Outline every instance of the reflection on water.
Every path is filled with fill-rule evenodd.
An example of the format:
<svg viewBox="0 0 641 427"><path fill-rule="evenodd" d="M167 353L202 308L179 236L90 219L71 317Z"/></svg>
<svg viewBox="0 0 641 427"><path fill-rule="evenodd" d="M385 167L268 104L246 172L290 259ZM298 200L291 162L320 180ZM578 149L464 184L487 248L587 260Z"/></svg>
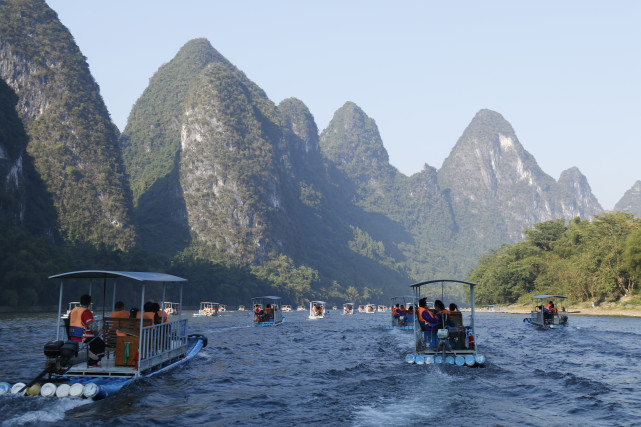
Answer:
<svg viewBox="0 0 641 427"><path fill-rule="evenodd" d="M352 425L429 424L454 425L636 425L641 414L640 367L641 319L572 316L570 322L581 329L542 331L521 322L524 315L480 313L477 318L477 341L488 362L485 368L405 364L404 356L413 350L412 331L386 330L391 314L343 316L333 311L325 319L309 321L306 312L290 312L284 325L273 328L252 328L250 312L229 312L218 318L189 318L191 332L207 334L210 343L193 361L175 370L136 383L116 395L99 402L71 399L0 396L3 425L37 424L69 425L91 421L101 425L143 424L152 419L159 425L214 424L252 425L256 422L285 425L341 423ZM41 346L55 334L55 314L1 315L0 325L0 381L28 381L41 370L44 360Z"/></svg>

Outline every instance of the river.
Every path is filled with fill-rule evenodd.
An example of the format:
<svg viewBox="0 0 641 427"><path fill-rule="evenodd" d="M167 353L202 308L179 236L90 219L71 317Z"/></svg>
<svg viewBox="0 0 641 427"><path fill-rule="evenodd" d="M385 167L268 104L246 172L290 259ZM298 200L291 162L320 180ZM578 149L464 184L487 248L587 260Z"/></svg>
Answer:
<svg viewBox="0 0 641 427"><path fill-rule="evenodd" d="M165 425L333 425L368 426L376 425L531 426L639 425L641 415L641 318L573 316L569 320L576 329L542 331L522 322L524 315L497 313L477 313L477 346L487 359L484 369L447 365L408 365L403 359L414 348L412 331L386 330L390 317L389 313L342 315L333 310L325 319L308 320L306 312L286 313L286 322L275 328L252 328L250 312L228 312L217 318L190 318L190 332L206 334L210 343L190 363L164 374L138 381L115 395L100 401L0 395L1 425ZM27 382L43 368L42 346L55 334L54 314L0 314L0 381Z"/></svg>

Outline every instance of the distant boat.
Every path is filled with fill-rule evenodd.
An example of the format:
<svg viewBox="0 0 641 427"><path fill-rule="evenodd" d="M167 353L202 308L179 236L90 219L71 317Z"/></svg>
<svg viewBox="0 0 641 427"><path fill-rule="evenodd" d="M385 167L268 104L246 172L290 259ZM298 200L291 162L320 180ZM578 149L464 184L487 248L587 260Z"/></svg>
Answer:
<svg viewBox="0 0 641 427"><path fill-rule="evenodd" d="M346 315L353 315L354 313L354 308L355 304L353 303L344 303L343 306L343 314Z"/></svg>
<svg viewBox="0 0 641 427"><path fill-rule="evenodd" d="M371 314L376 313L376 305L374 304L366 304L365 307L364 312L368 314Z"/></svg>
<svg viewBox="0 0 641 427"><path fill-rule="evenodd" d="M312 319L321 319L325 317L326 313L326 308L325 304L327 304L323 301L311 301L310 304L309 318Z"/></svg>
<svg viewBox="0 0 641 427"><path fill-rule="evenodd" d="M414 330L414 321L415 303L414 296L408 296L396 296L391 298L391 326L387 326L387 329L401 329Z"/></svg>
<svg viewBox="0 0 641 427"><path fill-rule="evenodd" d="M304 311L307 309L302 305L298 305L297 307L297 311Z"/></svg>
<svg viewBox="0 0 641 427"><path fill-rule="evenodd" d="M282 311L285 312L291 312L292 310L291 305L283 305L282 307Z"/></svg>
<svg viewBox="0 0 641 427"><path fill-rule="evenodd" d="M377 310L378 312L383 313L388 311L388 310L387 306L383 305L378 305Z"/></svg>
<svg viewBox="0 0 641 427"><path fill-rule="evenodd" d="M243 305L239 305L238 307L238 311L245 311L245 306Z"/></svg>
<svg viewBox="0 0 641 427"><path fill-rule="evenodd" d="M364 313L365 311L365 305L360 305L358 306L358 310L360 313Z"/></svg>
<svg viewBox="0 0 641 427"><path fill-rule="evenodd" d="M567 304L567 297L559 295L537 295L532 297L532 303L533 307L530 314L530 317L523 319L524 322L544 329L561 329L569 327Z"/></svg>
<svg viewBox="0 0 641 427"><path fill-rule="evenodd" d="M285 319L282 314L282 308L280 303L281 298L277 296L264 296L252 298L253 315L254 313L253 322L254 326L276 326L282 323Z"/></svg>
<svg viewBox="0 0 641 427"><path fill-rule="evenodd" d="M198 312L193 314L193 317L210 317L219 315L219 303L213 302L201 302Z"/></svg>
<svg viewBox="0 0 641 427"><path fill-rule="evenodd" d="M175 302L163 302L162 304L164 308L165 313L168 315L177 315L179 312L179 308L180 304Z"/></svg>

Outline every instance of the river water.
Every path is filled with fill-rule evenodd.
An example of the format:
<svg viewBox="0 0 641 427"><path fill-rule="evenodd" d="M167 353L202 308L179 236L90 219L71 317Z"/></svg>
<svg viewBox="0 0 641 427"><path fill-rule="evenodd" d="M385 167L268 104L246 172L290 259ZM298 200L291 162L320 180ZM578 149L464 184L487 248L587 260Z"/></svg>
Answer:
<svg viewBox="0 0 641 427"><path fill-rule="evenodd" d="M374 425L531 426L639 425L641 418L641 319L627 318L575 316L569 320L576 329L542 331L521 322L524 316L500 313L477 313L477 346L487 359L485 368L472 368L449 365L408 365L403 358L414 349L412 331L386 330L390 317L389 313L342 315L333 311L324 319L308 320L306 312L286 313L286 322L277 328L252 328L250 312L229 312L218 318L190 318L190 332L206 334L210 343L189 363L170 372L139 381L102 401L0 395L0 414L2 425L150 425L334 425L369 426ZM54 314L11 315L0 316L0 381L27 382L43 367L42 345L55 334Z"/></svg>

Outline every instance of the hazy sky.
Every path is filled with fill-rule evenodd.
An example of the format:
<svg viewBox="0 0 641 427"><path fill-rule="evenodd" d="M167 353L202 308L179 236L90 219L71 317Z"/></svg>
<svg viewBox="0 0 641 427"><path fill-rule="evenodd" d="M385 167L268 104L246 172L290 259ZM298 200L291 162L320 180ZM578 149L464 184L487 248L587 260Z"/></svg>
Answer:
<svg viewBox="0 0 641 427"><path fill-rule="evenodd" d="M425 163L438 169L478 110L488 108L500 113L511 123L522 145L535 157L540 167L557 180L562 171L575 165L581 170L604 209L611 209L641 175L641 1L540 1L391 1L171 0L46 0L75 38L88 63L115 124L123 131L129 112L157 69L173 58L186 41L205 36L212 46L262 88L274 103L293 96L307 104L321 132L345 101L353 101L376 121L392 165L408 176L421 170Z"/></svg>

